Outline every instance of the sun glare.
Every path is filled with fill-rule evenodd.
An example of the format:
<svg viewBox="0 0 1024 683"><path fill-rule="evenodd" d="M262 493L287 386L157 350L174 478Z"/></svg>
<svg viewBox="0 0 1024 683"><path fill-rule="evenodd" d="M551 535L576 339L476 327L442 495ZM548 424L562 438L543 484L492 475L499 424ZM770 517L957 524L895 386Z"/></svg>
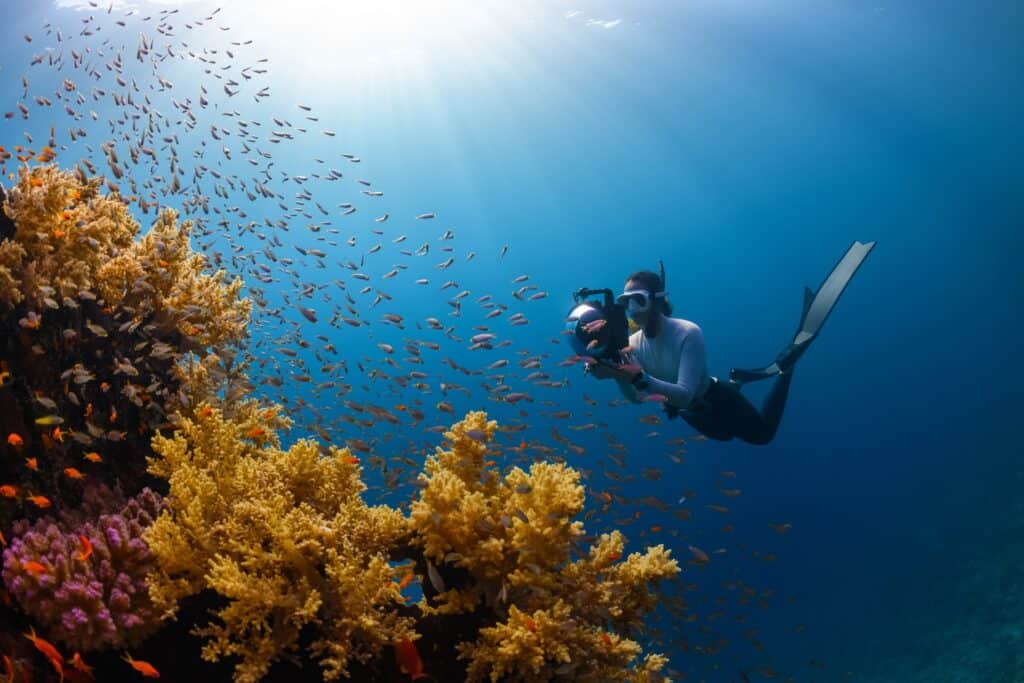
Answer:
<svg viewBox="0 0 1024 683"><path fill-rule="evenodd" d="M263 34L277 49L305 55L308 61L341 59L345 61L406 60L428 57L436 58L445 53L467 47L481 45L500 28L496 14L497 4L489 2L462 2L455 0L437 0L430 2L402 0L346 1L330 0L246 0L239 2L233 15L244 17L238 20L240 32L256 31Z"/></svg>

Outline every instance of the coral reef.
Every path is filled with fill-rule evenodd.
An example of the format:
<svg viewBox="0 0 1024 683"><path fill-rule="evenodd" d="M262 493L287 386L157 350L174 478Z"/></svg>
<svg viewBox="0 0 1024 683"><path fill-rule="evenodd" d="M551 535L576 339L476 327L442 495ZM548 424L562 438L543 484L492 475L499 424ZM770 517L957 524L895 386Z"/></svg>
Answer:
<svg viewBox="0 0 1024 683"><path fill-rule="evenodd" d="M283 448L281 434L293 425L283 408L253 399L242 342L251 310L238 281L228 282L189 246L191 225L165 209L143 237L118 194L101 195L102 181L44 166L25 167L2 208L11 221L0 224L0 528L10 545L4 552L2 577L14 603L0 608L23 625L84 653L138 646L175 617L205 610L210 622L192 629L208 662L231 661L236 682L261 681L276 666L301 654L330 680L342 677L404 681L411 672L477 681L604 680L661 681L665 657L642 652L643 619L657 605L653 589L680 571L662 545L625 556L625 538L618 532L587 537L581 520L585 496L578 472L558 461L500 470L495 424L483 412L471 412L444 434L445 441L427 460L409 511L366 502L361 460L349 450L302 439ZM422 599L409 605L402 592L414 573L420 577ZM33 655L24 641L18 662Z"/></svg>
<svg viewBox="0 0 1024 683"><path fill-rule="evenodd" d="M570 553L583 539L583 524L569 519L582 512L584 495L577 472L559 463L534 463L528 473L516 467L502 477L486 457L497 425L481 412L472 412L445 434L451 446L429 457L420 478L424 486L412 507L410 523L415 531L413 543L423 546L425 557L440 567L450 566L467 571L470 578L461 589L438 586L437 607L425 595L419 607L426 613L456 614L473 611L480 602L492 609L496 624L481 628L478 641L459 645L460 657L469 660L468 680L645 680L667 662L662 656L651 655L635 670L631 663L641 652L640 644L628 637L641 631L643 616L657 604L648 587L679 572L679 566L661 544L623 559L624 537L617 532L600 536L584 558L570 562Z"/></svg>
<svg viewBox="0 0 1024 683"><path fill-rule="evenodd" d="M176 213L168 208L161 213L149 232L136 242L140 227L118 195L100 195L101 179L86 179L50 166L28 167L21 166L19 183L10 191L4 210L17 227L12 237L0 242L0 303L10 308L25 301L30 311L72 305L83 291L100 297L111 307L124 307L139 321L152 326L152 331L166 333L174 328L195 346L206 347L241 338L251 311L251 302L239 299L242 280L224 284L223 272L207 273L207 259L190 248L191 221L178 225Z"/></svg>
<svg viewBox="0 0 1024 683"><path fill-rule="evenodd" d="M75 300L80 292L93 290L99 268L130 246L138 228L124 203L99 193L102 182L100 178L82 180L53 166L25 167L19 167L19 181L8 193L5 210L16 226L14 235L0 244L0 304L9 309L24 301L32 309L56 308L64 299Z"/></svg>
<svg viewBox="0 0 1024 683"><path fill-rule="evenodd" d="M15 525L15 536L3 554L3 580L12 596L25 611L54 638L82 652L135 645L160 627L159 615L149 600L144 578L154 567L154 561L141 536L162 508L160 496L146 488L117 514L101 515L98 520L69 530L50 518L39 519L31 527L25 520Z"/></svg>
<svg viewBox="0 0 1024 683"><path fill-rule="evenodd" d="M190 223L178 224L176 213L163 212L145 236L117 193L101 194L103 180L46 166L21 165L16 186L1 194L0 247L0 546L11 543L4 557L3 621L12 629L32 625L46 636L86 651L138 644L161 623L144 590L143 580L153 561L139 535L155 512L148 493L125 507L126 495L139 494L145 487L166 485L146 471L151 439L156 430L173 430L177 413L189 409L198 394L229 401L249 388L239 356L251 305L240 297L241 281L228 282L189 245ZM2 640L16 659L28 642L17 633L3 632ZM90 561L73 559L84 551L84 536L93 547Z"/></svg>
<svg viewBox="0 0 1024 683"><path fill-rule="evenodd" d="M13 221L0 242L0 452L0 481L12 487L0 506L0 533L20 514L31 517L42 512L33 501L44 499L55 511L74 508L80 503L84 484L100 480L132 494L157 481L145 472L150 438L156 429L173 428L173 414L194 401L188 380L197 375L189 366L200 364L215 381L238 374L233 361L243 337L251 305L238 297L242 281L226 283L221 273L209 272L202 257L189 248L189 222L178 226L174 212L163 212L147 235L134 242L140 229L117 195L100 195L101 180L60 171L56 166L23 167L2 208Z"/></svg>
<svg viewBox="0 0 1024 683"><path fill-rule="evenodd" d="M217 621L197 631L210 638L202 650L205 659L238 656L235 681L256 681L265 675L272 662L296 648L302 627L315 624L321 634L312 647L329 680L345 674L350 659L366 661L380 656L384 647L394 641L414 637L411 618L399 616L395 608L404 603L386 554L407 531L402 512L382 506L370 507L363 503L358 461L348 449L331 448L323 452L313 441L302 440L282 451L275 428L280 425L276 408L253 409L226 419L220 410L205 404L196 407L195 417L183 419L172 437L155 437L151 472L169 480L169 511L160 516L145 536L160 564L150 583L152 599L167 616L174 614L181 599L209 587L229 602L216 613Z"/></svg>
<svg viewBox="0 0 1024 683"><path fill-rule="evenodd" d="M172 331L180 332L189 345L201 347L218 346L242 337L251 313L251 303L238 297L243 284L239 278L225 285L222 270L210 275L204 272L207 266L205 258L190 248L191 222L177 224L177 212L165 208L147 234L101 266L96 273L97 291L108 302L134 310L136 317L147 320L156 327L155 335L163 336Z"/></svg>
<svg viewBox="0 0 1024 683"><path fill-rule="evenodd" d="M170 617L183 599L210 588L227 601L211 623L195 632L208 637L203 656L214 661L226 656L239 657L235 681L259 681L274 663L298 646L303 627L313 627L318 634L312 646L329 680L348 674L351 661L366 664L378 658L387 645L415 639L426 618L443 630L445 621L471 618L479 638L458 644L458 656L468 661L468 680L647 680L665 664L664 658L654 654L635 665L642 646L628 637L640 631L644 614L656 605L649 587L678 573L678 565L660 545L621 560L624 540L619 533L599 537L587 556L570 562L576 544L584 542L582 523L569 519L582 511L584 498L577 473L561 464L535 463L528 474L514 467L504 478L485 457L497 424L474 412L445 434L451 445L428 459L419 495L407 519L398 509L364 504L358 460L348 449L323 449L303 439L284 451L279 446L277 409L250 406L228 419L220 409L201 403L171 437L156 436L150 471L170 481L169 508L145 534L160 566L150 582L152 600ZM394 562L406 559L425 567L424 598L406 613Z"/></svg>

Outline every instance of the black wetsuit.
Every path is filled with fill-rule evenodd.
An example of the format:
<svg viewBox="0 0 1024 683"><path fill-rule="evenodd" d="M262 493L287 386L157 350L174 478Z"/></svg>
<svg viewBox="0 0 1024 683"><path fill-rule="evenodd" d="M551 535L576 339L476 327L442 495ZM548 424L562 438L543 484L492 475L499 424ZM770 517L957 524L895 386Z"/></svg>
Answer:
<svg viewBox="0 0 1024 683"><path fill-rule="evenodd" d="M764 445L773 439L781 420L791 380L791 373L779 374L766 397L761 413L741 394L737 385L712 378L707 371L703 333L698 325L685 319L664 317L658 335L649 339L642 329L630 336L630 360L639 364L645 369L646 393L660 394L666 398L665 409L669 417L681 416L693 427L710 438L718 440L740 439L751 444ZM633 385L619 381L620 390L632 401L641 401L641 395Z"/></svg>
<svg viewBox="0 0 1024 683"><path fill-rule="evenodd" d="M760 412L739 390L736 385L713 378L707 391L685 411L679 411L666 403L666 411L672 418L676 413L695 429L710 438L723 441L738 438L751 444L762 445L769 443L774 437L782 417L792 377L792 371L776 376L771 388L765 398Z"/></svg>

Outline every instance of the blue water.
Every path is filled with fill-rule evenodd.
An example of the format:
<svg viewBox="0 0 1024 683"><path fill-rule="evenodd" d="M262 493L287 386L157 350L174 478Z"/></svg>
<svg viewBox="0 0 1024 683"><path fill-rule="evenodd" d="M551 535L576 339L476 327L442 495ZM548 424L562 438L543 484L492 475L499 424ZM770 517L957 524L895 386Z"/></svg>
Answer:
<svg viewBox="0 0 1024 683"><path fill-rule="evenodd" d="M366 257L366 269L394 300L360 312L371 321L384 311L456 324L464 340L484 321L474 299L487 293L529 316L528 326L493 325L513 346L483 355L446 340L442 354L477 370L519 348L552 354L544 368L568 388L531 390L537 403L513 406L489 400L474 379L434 364L425 426L451 420L433 411L439 375L472 388L473 396L452 395L456 413L481 406L505 421L527 408L528 438L548 440L552 425L589 450L571 463L594 470L594 489L615 484L600 478L601 434L575 433L543 414L559 406L575 411L573 423L599 420L630 445L628 496L652 493L672 503L688 488L696 493L688 523L648 511L628 532L633 550L647 542L636 533L654 523L681 525L679 537L657 536L685 560L687 543L728 550L704 569L685 564L685 578L701 587L686 597L701 618L672 637L707 644L716 638L699 630L724 594L726 615L708 626L731 641L715 655L672 650L673 667L698 679L732 681L765 667L800 681L1014 681L1024 679L1024 537L1016 356L1024 341L1021 324L1024 197L1020 123L1024 91L1023 16L1016 2L562 2L464 6L454 19L416 32L413 59L389 42L367 43L353 23L315 31L316 13L279 13L262 27L229 2L215 24L248 28L187 38L196 47L252 38L244 60L268 55L273 98L256 105L249 90L229 100L195 62L170 60L161 73L175 84L173 96L197 98L200 78L220 107L266 122L274 114L303 126L301 101L337 136L303 135L290 144L264 145L280 170L301 174L337 166L345 183L308 185L341 232L323 271L290 246L323 247L300 216L279 237L307 283L346 279L350 293L362 285L334 266L382 241L385 252ZM794 333L804 286L816 287L853 240L879 242L797 370L782 426L770 446L691 441L683 465L672 464L664 439L692 433L686 425L638 423L652 408L607 407L616 391L554 364L569 353L558 335L575 287L618 287L629 272L664 262L675 313L703 327L712 375L768 363ZM73 28L92 11L112 34L104 6L82 12L21 0L8 4L0 58L0 109L13 111L30 56L41 51L43 21ZM325 325L341 292L331 285L311 299L321 311L319 324L298 329L327 335L350 361L351 398L391 406L416 394L362 378L352 366L360 356L380 364L376 342L443 338L422 331ZM189 173L198 139L207 140L205 164L252 176L235 139L217 143L207 135L211 120L234 130L234 122L208 111L179 153ZM14 146L24 130L43 140L51 122L69 125L59 108L3 122L2 145ZM523 273L550 296L524 305L510 298L512 278ZM765 609L720 586L736 579L770 596ZM437 236L452 227L455 265L441 272ZM390 240L404 232L409 250L430 239L429 257L400 258ZM436 436L378 433L382 442L436 444ZM328 422L344 409L326 394L312 401ZM268 318L255 338L279 338L293 328ZM268 395L310 399L310 385L293 383ZM449 318L448 297L470 289L461 319ZM281 213L265 202L247 210L249 220L278 219ZM367 178L386 196L367 200L351 179ZM204 16L215 3L182 3L181 16ZM26 73L53 89L54 74L39 65ZM267 296L296 290L279 271ZM399 261L414 265L390 282L377 279ZM91 105L103 122L117 112L108 99ZM360 205L356 218L338 218L336 203ZM587 418L580 391L602 401ZM111 134L104 124L88 140L95 148ZM138 28L122 38L130 64ZM664 471L657 483L639 477L651 465ZM742 488L742 497L722 499L718 486ZM239 240L251 252L266 245L250 235ZM784 537L767 527L780 521L794 525ZM142 3L141 15L175 6ZM244 193L218 204L247 207ZM383 226L368 220L385 210L393 217ZM756 628L760 651L740 634ZM436 291L446 278L459 281L458 289ZM708 503L729 505L725 516L703 507ZM421 223L410 219L429 210L439 218ZM224 143L235 153L230 163L218 153ZM765 387L751 386L748 393L759 402ZM286 203L301 188L288 183ZM358 167L338 155L357 154Z"/></svg>

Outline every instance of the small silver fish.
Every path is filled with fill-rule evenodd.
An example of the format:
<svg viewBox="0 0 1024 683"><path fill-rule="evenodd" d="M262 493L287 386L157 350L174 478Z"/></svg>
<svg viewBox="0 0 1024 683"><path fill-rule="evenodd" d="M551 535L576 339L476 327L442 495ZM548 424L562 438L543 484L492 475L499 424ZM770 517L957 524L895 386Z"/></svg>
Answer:
<svg viewBox="0 0 1024 683"><path fill-rule="evenodd" d="M466 436L476 441L481 442L485 442L487 439L487 434L483 430L477 429L471 429L466 431Z"/></svg>
<svg viewBox="0 0 1024 683"><path fill-rule="evenodd" d="M53 411L57 410L57 406L56 402L49 398L41 396L37 396L35 400L46 409Z"/></svg>

